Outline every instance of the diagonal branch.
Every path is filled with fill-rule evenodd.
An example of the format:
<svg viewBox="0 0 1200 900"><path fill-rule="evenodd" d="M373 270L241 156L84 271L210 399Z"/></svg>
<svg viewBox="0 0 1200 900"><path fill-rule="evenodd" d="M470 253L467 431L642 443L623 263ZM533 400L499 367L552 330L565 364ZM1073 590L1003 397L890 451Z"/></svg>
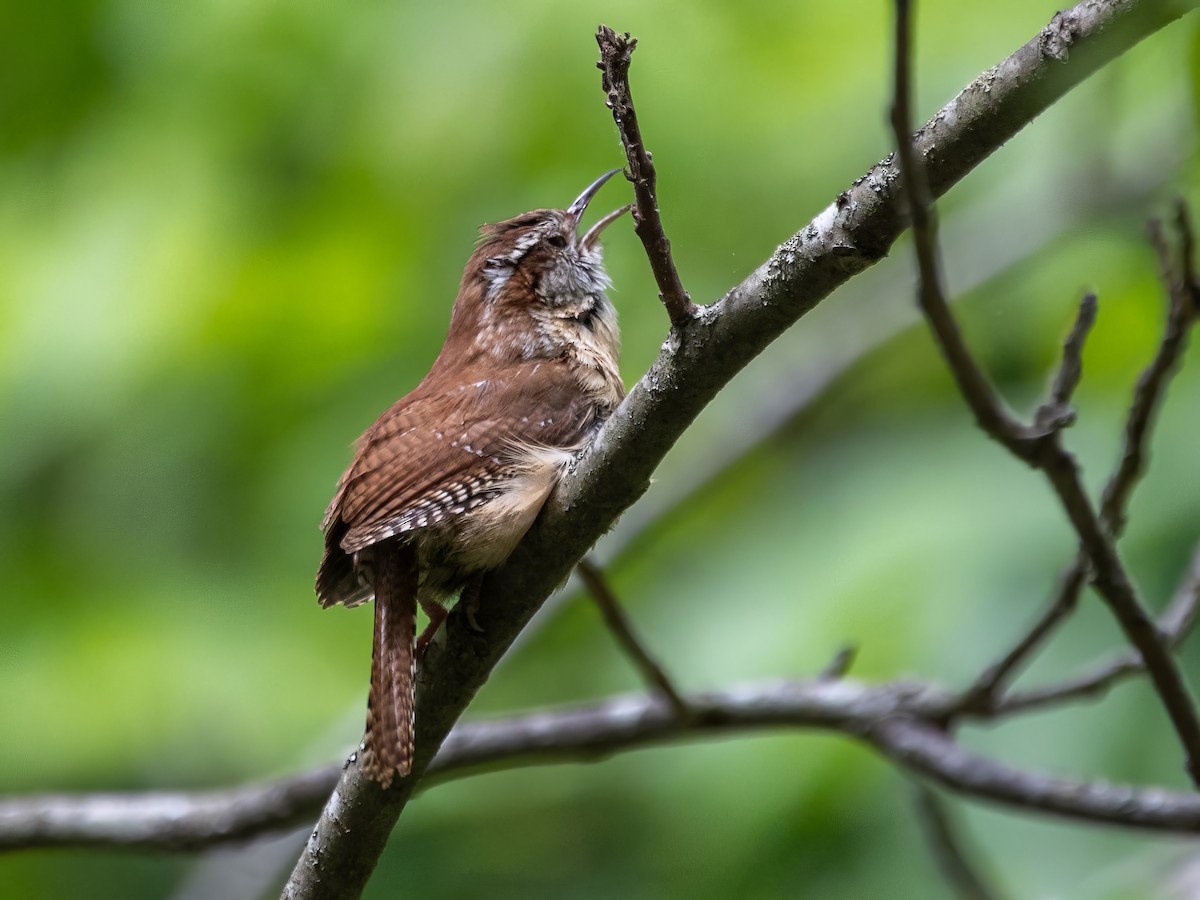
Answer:
<svg viewBox="0 0 1200 900"><path fill-rule="evenodd" d="M356 764L345 770L284 890L287 897L358 897L394 826L436 750L521 629L598 537L645 492L653 469L711 399L766 346L842 284L883 257L905 226L895 163L888 159L875 165L723 299L699 310L686 329L679 329L550 498L534 526L504 568L488 579L481 601L482 635L470 630L456 611L447 620L447 650L430 652L418 677L416 757L413 776L384 793L365 783ZM1086 0L1056 17L1015 53L971 83L917 134L918 151L927 159L931 193L941 195L1046 108L1105 63L1200 4L1200 0Z"/></svg>
<svg viewBox="0 0 1200 900"><path fill-rule="evenodd" d="M989 708L994 713L1003 715L1031 710L1082 698L1099 696L1125 677L1145 672L1145 665L1137 653L1126 653L1096 665L1089 671L1061 682L1012 694L995 700ZM1158 625L1172 651L1177 651L1189 633L1200 610L1200 545L1196 546L1188 569L1172 600L1160 618Z"/></svg>
<svg viewBox="0 0 1200 900"><path fill-rule="evenodd" d="M1148 435L1165 394L1167 385L1185 350L1189 330L1199 311L1185 286L1196 282L1189 275L1193 238L1185 207L1181 202L1178 207L1177 222L1181 249L1179 267L1173 267L1160 224L1153 220L1148 228L1157 251L1168 302L1166 328L1154 359L1139 378L1126 427L1124 449L1118 468L1103 494L1101 513L1115 538L1124 531L1128 497L1144 470L1148 453Z"/></svg>
<svg viewBox="0 0 1200 900"><path fill-rule="evenodd" d="M1058 589L1053 600L1033 624L1002 657L984 669L973 685L964 693L961 707L965 710L991 709L1009 682L1055 630L1076 608L1086 575L1086 556L1081 552L1070 567L1060 576ZM1047 400L1035 413L1035 428L1046 431L1063 429L1074 422L1074 413L1069 404L1082 374L1082 351L1096 318L1097 302L1095 294L1089 293L1082 300L1076 320L1063 345L1062 359Z"/></svg>
<svg viewBox="0 0 1200 900"><path fill-rule="evenodd" d="M1028 662L1056 628L1075 610L1085 582L1086 570L1086 558L1080 555L1060 577L1054 597L1028 630L997 660L985 668L971 687L964 692L960 708L962 712L985 713L995 709L1008 685L1022 666Z"/></svg>
<svg viewBox="0 0 1200 900"><path fill-rule="evenodd" d="M1123 532L1130 497L1146 467L1150 432L1173 373L1177 370L1185 348L1189 327L1193 324L1200 309L1189 290L1197 290L1192 258L1194 243L1185 204L1178 203L1176 221L1180 244L1180 264L1175 268L1160 223L1152 219L1148 227L1157 255L1168 300L1166 326L1155 356L1139 378L1126 420L1124 445L1120 459L1105 488L1099 512L1103 526L1115 538ZM1087 557L1082 552L1063 576L1056 597L1030 629L998 662L989 667L964 695L963 708L992 706L1010 677L1044 641L1048 634L1074 610L1086 573ZM1051 421L1058 415L1068 415L1066 404L1080 371L1079 351L1095 311L1086 309L1086 299L1079 318L1064 347L1064 359L1049 403L1038 410L1039 420ZM1083 677L1076 689L1081 692L1103 691L1114 678L1142 669L1140 658L1118 660L1101 668L1101 674ZM1033 695L1055 696L1054 688ZM1173 633L1168 627L1164 631L1170 638Z"/></svg>
<svg viewBox="0 0 1200 900"><path fill-rule="evenodd" d="M1016 455L1033 465L1036 432L1021 423L1006 408L994 388L973 358L946 299L937 244L937 219L931 204L925 168L919 164L911 133L910 88L910 0L897 0L894 69L895 94L890 116L892 128L897 140L896 156L911 224L918 267L918 301L959 389L981 429Z"/></svg>
<svg viewBox="0 0 1200 900"><path fill-rule="evenodd" d="M1095 322L1097 313L1097 296L1090 292L1082 299L1075 322L1064 342L1061 362L1053 382L1047 402L1041 405L1035 413L1035 428L1041 430L1062 429L1074 423L1074 413L1070 406L1071 399L1082 375L1082 354L1086 341Z"/></svg>
<svg viewBox="0 0 1200 900"><path fill-rule="evenodd" d="M961 900L991 900L997 896L978 873L969 858L955 824L935 791L923 784L917 784L914 793L914 804L921 827L932 854L947 883Z"/></svg>
<svg viewBox="0 0 1200 900"><path fill-rule="evenodd" d="M686 703L668 675L637 636L617 597L613 594L601 569L585 557L575 569L599 608L607 626L648 686L661 695L679 717L690 715Z"/></svg>
<svg viewBox="0 0 1200 900"><path fill-rule="evenodd" d="M643 244L663 303L667 310L673 327L681 327L695 316L697 308L683 287L670 250L670 243L664 232L657 200L657 175L650 152L646 149L634 107L628 75L632 54L638 42L628 34L619 35L611 28L602 24L595 35L602 55L597 67L602 70L602 88L607 95L606 104L612 111L629 162L629 176L634 188L636 202L634 210L635 231Z"/></svg>

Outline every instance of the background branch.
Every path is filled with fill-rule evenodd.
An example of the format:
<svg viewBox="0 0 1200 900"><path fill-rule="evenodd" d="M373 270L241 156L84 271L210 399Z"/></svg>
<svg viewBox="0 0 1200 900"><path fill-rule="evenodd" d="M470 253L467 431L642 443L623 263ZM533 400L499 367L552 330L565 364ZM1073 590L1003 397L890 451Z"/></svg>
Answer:
<svg viewBox="0 0 1200 900"><path fill-rule="evenodd" d="M1018 421L1007 411L970 352L950 310L941 281L935 218L930 207L923 163L919 162L910 133L910 5L908 0L897 0L895 67L895 97L891 116L902 180L910 211L919 275L918 300L955 381L982 430L1027 464L1044 472L1075 529L1092 567L1093 583L1142 659L1148 674L1175 729L1184 752L1186 768L1195 784L1200 788L1200 722L1191 693L1165 641L1145 609L1102 521L1086 495L1076 461L1062 446L1057 429L1041 432ZM1138 471L1126 472L1124 462L1114 480L1117 484L1132 483ZM1163 347L1183 339L1172 334L1183 330L1179 327L1169 330ZM1131 435L1128 442L1140 448L1142 435ZM1151 398L1161 392L1157 385L1146 389ZM1088 330L1081 327L1079 345ZM1140 453L1132 463L1140 468ZM1064 368L1073 361L1064 356ZM1073 352L1069 341L1066 354Z"/></svg>
<svg viewBox="0 0 1200 900"><path fill-rule="evenodd" d="M659 693L674 710L677 715L684 716L690 714L686 703L668 675L637 636L619 601L612 592L601 570L588 559L582 559L577 566L576 570L599 609L609 630L648 686Z"/></svg>
<svg viewBox="0 0 1200 900"><path fill-rule="evenodd" d="M901 767L967 797L1039 814L1141 830L1200 834L1200 795L1056 778L1014 769L959 746L933 723L955 702L953 693L928 685L900 683L870 686L850 680L813 679L748 685L683 697L693 715L682 719L653 695L616 696L598 703L534 712L500 720L465 723L458 726L428 769L428 785L481 772L534 764L596 761L622 752L684 740L727 737L759 731L827 730L863 741ZM288 827L315 813L333 781L342 776L341 767L332 766L274 783L214 792L13 798L0 802L0 849L64 846L111 846L142 849L192 849ZM264 804L264 796L287 797L286 803Z"/></svg>
<svg viewBox="0 0 1200 900"><path fill-rule="evenodd" d="M992 705L999 712L1017 712L1101 694L1125 677L1145 671L1144 663L1137 653L1125 653L1105 662L1097 663L1089 672L1055 684L1011 694ZM1200 545L1193 552L1191 563L1172 600L1159 620L1158 626L1172 650L1177 650L1187 636L1195 621L1200 602Z"/></svg>
<svg viewBox="0 0 1200 900"><path fill-rule="evenodd" d="M1180 248L1178 266L1172 264L1170 252L1158 221L1152 219L1148 229L1157 252L1167 299L1167 316L1165 333L1154 359L1139 378L1126 427L1124 450L1116 472L1105 489L1101 505L1101 513L1114 537L1119 537L1124 529L1128 497L1144 470L1148 453L1148 436L1172 375L1176 369L1186 347L1189 329L1195 321L1198 310L1190 292L1196 290L1191 258L1194 241L1185 205L1181 202L1177 206L1176 222Z"/></svg>
<svg viewBox="0 0 1200 900"><path fill-rule="evenodd" d="M1074 415L1070 407L1070 401L1082 375L1082 353L1088 336L1095 322L1097 313L1097 296L1090 292L1082 299L1076 319L1064 342L1060 365L1053 382L1048 401L1039 407L1035 415L1035 427L1042 430L1060 429L1073 423Z"/></svg>
<svg viewBox="0 0 1200 900"><path fill-rule="evenodd" d="M1176 218L1180 241L1180 266L1172 265L1170 252L1158 221L1149 222L1149 234L1157 253L1168 300L1167 324L1154 358L1139 378L1127 417L1122 455L1104 490L1100 508L1101 523L1114 538L1122 533L1132 492L1144 471L1153 422L1186 346L1187 328L1194 320L1197 306L1187 298L1183 285L1196 282L1189 263L1192 238L1185 206L1180 202ZM1025 635L996 663L989 667L964 697L964 708L993 705L1005 684L1064 619L1075 609L1087 571L1087 556L1082 550L1062 577L1055 598ZM1063 361L1047 404L1038 409L1038 425L1069 422L1067 404L1081 371L1081 348L1095 317L1095 295L1085 297L1078 319L1064 345ZM1086 693L1105 690L1115 679L1143 668L1139 657L1123 658L1101 667L1099 672L1078 679L1072 690ZM1169 643L1175 647L1190 623L1171 624L1169 614L1160 625ZM1058 696L1052 689L1027 695L1026 700ZM1178 598L1171 608L1180 609Z"/></svg>
<svg viewBox="0 0 1200 900"><path fill-rule="evenodd" d="M914 803L922 829L932 854L948 885L961 900L993 900L998 896L985 882L969 859L956 825L935 792L926 785L918 784L914 786Z"/></svg>
<svg viewBox="0 0 1200 900"><path fill-rule="evenodd" d="M896 683L870 687L843 680L852 652L846 647L816 680L751 687L679 700L689 712L686 723L644 717L659 712L651 698L616 698L595 706L533 713L510 720L458 724L428 771L430 782L551 759L593 759L656 742L769 727L828 728L857 737L886 717L901 716L936 725L961 708L952 693L933 685ZM312 820L342 774L343 765L332 765L279 780L214 791L29 796L0 800L0 851L52 847L118 847L126 849L187 850L245 840ZM1099 665L1093 672L1041 689L1013 695L974 716L993 721L1098 694L1121 678L1143 670L1139 657L1126 655ZM1193 622L1200 603L1200 545L1160 625L1176 646ZM1175 813L1151 827L1191 830L1190 805L1174 796ZM1010 801L1017 806L1041 790L1040 782L1022 784L1023 774L1014 771L1007 782L1015 788ZM927 758L919 771L957 789L956 773ZM1093 807L1081 807L1068 814L1085 820L1096 813ZM1102 816L1096 821L1143 825ZM1089 793L1093 786L1079 784L1076 793Z"/></svg>
<svg viewBox="0 0 1200 900"><path fill-rule="evenodd" d="M1086 563L1085 558L1080 557L1060 576L1055 596L1027 631L996 661L983 670L976 682L964 693L960 709L964 712L977 712L990 711L996 706L1008 684L1054 631L1075 609L1085 581Z"/></svg>

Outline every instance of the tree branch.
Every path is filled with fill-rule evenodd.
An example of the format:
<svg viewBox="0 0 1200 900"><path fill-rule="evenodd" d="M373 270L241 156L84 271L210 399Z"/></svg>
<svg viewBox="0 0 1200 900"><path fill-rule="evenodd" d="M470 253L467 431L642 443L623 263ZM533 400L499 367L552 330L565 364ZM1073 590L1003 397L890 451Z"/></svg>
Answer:
<svg viewBox="0 0 1200 900"><path fill-rule="evenodd" d="M1020 771L980 756L960 747L940 729L905 719L889 719L867 739L891 761L955 792L993 801L1010 808L1048 814L1072 820L1116 824L1135 829L1189 833L1200 832L1200 796L1194 793L1180 793L1097 782L1082 783Z"/></svg>
<svg viewBox="0 0 1200 900"><path fill-rule="evenodd" d="M658 692L680 717L689 715L688 707L670 678L637 636L619 601L612 592L601 570L586 557L577 564L576 570L601 612L607 626L648 687Z"/></svg>
<svg viewBox="0 0 1200 900"><path fill-rule="evenodd" d="M125 849L186 850L245 840L312 820L340 777L343 766L333 765L276 781L214 791L32 796L0 800L0 851L52 847L120 847ZM876 718L900 715L931 723L943 721L959 704L947 691L932 685L894 684L866 687L850 683L848 693L820 694L821 688L842 683L851 654L846 647L814 681L748 688L720 695L708 695L705 704L693 708L681 697L689 712L688 727L660 734L661 741L699 737L714 729L733 731L772 726L833 728L856 736ZM618 698L597 707L534 713L511 720L457 725L428 772L433 782L469 775L483 767L513 767L573 749L584 759L636 748L650 741L650 724L640 723L644 731L629 730L627 700ZM1144 670L1139 657L1126 655L1099 665L1090 673L1058 684L1007 697L993 708L975 713L979 718L995 720L1101 693L1119 679ZM1177 647L1194 621L1200 604L1200 549L1198 545L1187 573L1159 625ZM626 710L597 722L594 710ZM1165 820L1161 827L1188 827L1186 818ZM1090 813L1082 808L1074 814L1085 819Z"/></svg>
<svg viewBox="0 0 1200 900"><path fill-rule="evenodd" d="M897 145L896 157L909 214L918 269L918 302L961 393L981 429L1012 452L1032 463L1035 450L1035 432L1018 421L1006 408L990 382L976 363L949 307L943 285L937 239L937 219L933 210L924 166L919 164L911 133L910 88L910 0L897 0L894 65L894 97L890 118Z"/></svg>
<svg viewBox="0 0 1200 900"><path fill-rule="evenodd" d="M457 611L447 619L447 649L432 648L418 677L416 756L413 775L384 792L363 780L357 765L347 766L283 892L286 897L358 897L394 826L435 752L502 655L541 604L600 535L647 490L651 473L680 435L725 384L771 342L840 285L884 256L905 225L896 167L890 159L875 165L804 229L785 242L762 266L715 304L700 309L685 329L676 329L660 355L551 496L540 517L505 567L488 578L481 601L482 635L465 628ZM1105 63L1199 4L1200 0L1087 0L1064 12L1007 59L978 78L948 104L917 135L917 149L925 157L932 194L941 195L1038 114Z"/></svg>
<svg viewBox="0 0 1200 900"><path fill-rule="evenodd" d="M833 731L865 742L901 767L966 796L1037 813L1140 830L1200 833L1200 795L1059 779L1017 770L962 748L933 725L955 701L954 693L927 685L894 683L870 687L854 681L814 679L768 683L684 696L692 715L682 719L653 695L623 695L594 704L540 711L506 719L459 724L427 770L427 786L485 771L552 762L585 762L664 743L786 729ZM53 846L192 849L290 827L315 813L342 767L332 766L276 782L214 792L25 797L0 801L0 850ZM264 796L288 799L264 807ZM346 816L357 815L341 800ZM352 819L342 819L343 827L352 827Z"/></svg>
<svg viewBox="0 0 1200 900"><path fill-rule="evenodd" d="M0 851L50 847L98 847L182 851L251 839L267 832L283 830L311 822L337 782L342 767L334 765L273 781L211 791L159 791L138 793L52 794L0 799Z"/></svg>
<svg viewBox="0 0 1200 900"><path fill-rule="evenodd" d="M948 885L961 900L993 900L997 895L989 888L970 861L958 834L957 829L936 793L926 785L918 784L915 788L914 803L922 829L933 856Z"/></svg>
<svg viewBox="0 0 1200 900"><path fill-rule="evenodd" d="M1097 313L1097 296L1089 292L1083 298L1074 324L1063 344L1063 351L1060 365L1053 382L1047 402L1039 407L1035 415L1035 428L1045 431L1064 428L1074 423L1074 413L1070 406L1070 401L1082 375L1082 354L1086 340L1095 322Z"/></svg>
<svg viewBox="0 0 1200 900"><path fill-rule="evenodd" d="M1151 220L1148 232L1156 251L1168 301L1167 323L1155 357L1140 376L1126 421L1124 445L1120 459L1105 488L1100 509L1101 524L1115 538L1123 532L1130 497L1145 469L1152 424L1185 348L1188 330L1200 310L1192 292L1196 283L1192 258L1194 243L1185 204L1178 203L1176 221L1180 244L1180 264L1175 268L1159 222ZM963 709L994 706L1008 680L1076 606L1086 575L1087 557L1082 551L1062 577L1056 597L1025 635L1000 660L988 668L964 695ZM1038 409L1038 425L1072 421L1067 404L1081 372L1080 350L1095 316L1094 295L1089 295L1071 332L1064 345L1063 361L1048 403ZM1102 666L1099 672L1080 678L1068 692L1084 694L1105 691L1112 681L1143 668L1140 657L1124 657ZM1023 700L1036 703L1060 695L1052 688L1027 694ZM1177 645L1180 634L1161 624L1168 639Z"/></svg>
<svg viewBox="0 0 1200 900"><path fill-rule="evenodd" d="M995 701L991 708L994 713L1005 714L1023 712L1064 702L1102 694L1123 678L1146 671L1140 655L1127 653L1095 665L1089 672L1058 683L1013 694ZM1189 568L1167 609L1160 618L1158 626L1173 651L1178 649L1194 624L1200 605L1200 544L1194 551Z"/></svg>
<svg viewBox="0 0 1200 900"><path fill-rule="evenodd" d="M1158 221L1150 221L1149 232L1157 252L1167 299L1167 317L1164 335L1153 360L1140 377L1127 421L1123 453L1116 472L1105 490L1101 505L1101 513L1114 537L1118 537L1124 529L1128 497L1144 470L1148 453L1148 435L1169 383L1186 347L1189 330L1199 311L1187 286L1196 282L1192 269L1192 249L1194 242L1185 206L1179 202L1176 220L1180 244L1179 267L1172 266L1170 252Z"/></svg>
<svg viewBox="0 0 1200 900"><path fill-rule="evenodd" d="M1022 424L1009 413L969 351L946 300L940 277L935 218L930 207L924 169L910 136L909 87L909 0L897 0L895 71L895 98L891 116L902 180L910 211L919 275L918 300L955 381L982 430L1027 464L1043 472L1056 492L1090 562L1094 586L1145 663L1148 674L1177 733L1185 758L1185 767L1196 786L1200 788L1200 722L1191 693L1165 641L1145 609L1103 523L1086 494L1075 458L1063 448L1058 428L1042 429ZM1122 468L1116 480L1121 483L1136 478L1136 472L1125 479ZM1140 446L1140 437L1130 438Z"/></svg>
<svg viewBox="0 0 1200 900"><path fill-rule="evenodd" d="M634 188L636 202L634 208L635 232L643 243L663 303L667 310L673 327L682 327L695 316L697 308L683 287L670 250L670 243L664 232L657 200L657 176L651 155L644 144L634 106L628 76L631 58L637 42L627 34L622 36L602 24L595 35L602 55L597 67L602 70L602 88L607 95L606 104L612 111L629 162L629 176Z"/></svg>
<svg viewBox="0 0 1200 900"><path fill-rule="evenodd" d="M975 713L989 712L995 708L1008 684L1022 666L1028 662L1057 626L1063 622L1075 609L1085 580L1086 559L1081 556L1060 576L1059 585L1051 602L1028 630L994 663L985 668L972 686L964 692L960 708L960 712Z"/></svg>

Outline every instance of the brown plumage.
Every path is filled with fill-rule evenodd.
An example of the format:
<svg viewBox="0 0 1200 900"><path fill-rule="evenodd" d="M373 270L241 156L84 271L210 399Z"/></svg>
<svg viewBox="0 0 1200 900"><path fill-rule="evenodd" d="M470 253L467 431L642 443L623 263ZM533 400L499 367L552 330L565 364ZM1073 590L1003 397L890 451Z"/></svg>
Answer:
<svg viewBox="0 0 1200 900"><path fill-rule="evenodd" d="M466 266L445 343L430 372L412 392L395 403L359 438L355 459L342 477L324 518L325 551L316 580L321 605L355 605L376 598L371 685L362 760L364 773L387 786L395 775L406 776L411 769L414 738L413 663L446 614L439 604L505 561L527 530L568 463L624 396L617 366L619 343L615 312L603 292L608 283L596 241L599 231L626 209L608 215L582 237L577 235L578 221L592 196L617 169L596 181L567 210L536 210L483 229L483 238ZM413 648L417 602L430 614L430 626Z"/></svg>

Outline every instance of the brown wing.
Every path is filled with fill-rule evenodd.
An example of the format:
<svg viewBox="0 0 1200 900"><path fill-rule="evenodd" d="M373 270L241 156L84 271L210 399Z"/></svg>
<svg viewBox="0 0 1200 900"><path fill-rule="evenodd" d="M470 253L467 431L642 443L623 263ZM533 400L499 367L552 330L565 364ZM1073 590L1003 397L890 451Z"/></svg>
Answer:
<svg viewBox="0 0 1200 900"><path fill-rule="evenodd" d="M352 605L370 598L370 590L356 582L349 555L390 537L436 525L483 504L493 497L511 469L510 451L515 443L568 448L580 444L596 420L595 406L583 397L566 365L556 360L539 360L473 379L468 370L450 386L443 380L428 381L392 406L359 440L355 459L343 477L325 516L326 552L318 578L318 594L325 605L342 602Z"/></svg>

